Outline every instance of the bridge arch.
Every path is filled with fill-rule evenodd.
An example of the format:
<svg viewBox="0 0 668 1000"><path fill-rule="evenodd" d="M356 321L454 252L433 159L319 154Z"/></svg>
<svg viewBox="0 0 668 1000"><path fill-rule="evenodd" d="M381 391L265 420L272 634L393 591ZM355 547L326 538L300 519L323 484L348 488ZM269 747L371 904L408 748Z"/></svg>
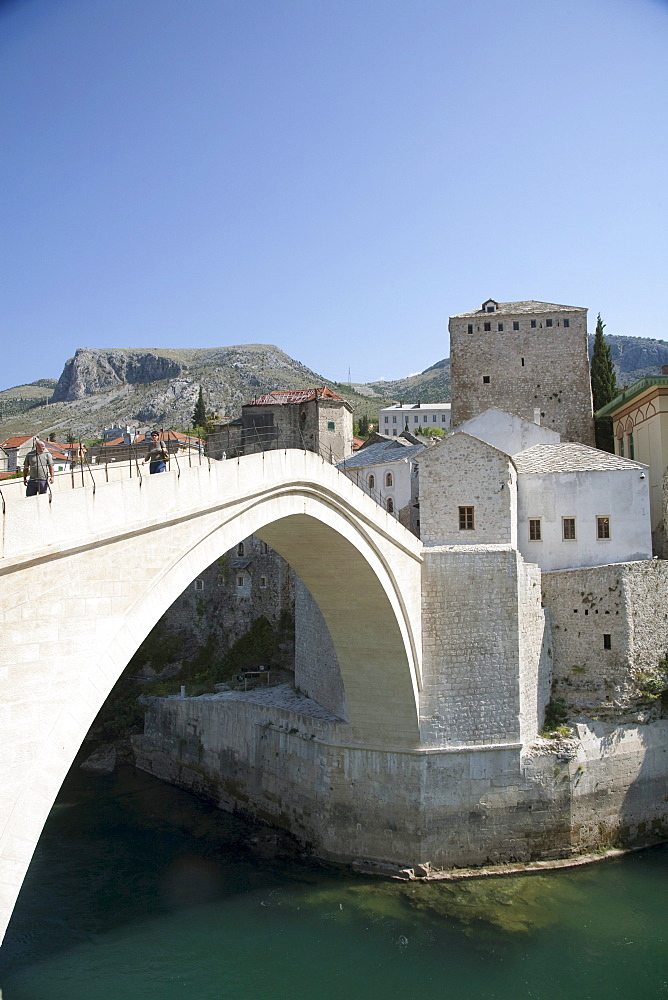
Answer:
<svg viewBox="0 0 668 1000"><path fill-rule="evenodd" d="M44 497L10 503L4 516L0 573L4 577L0 601L8 642L0 654L0 675L5 689L0 710L7 723L0 738L0 865L0 934L4 929L47 814L88 729L131 656L163 613L203 569L251 533L260 537L286 558L310 590L325 619L337 653L349 715L350 741L361 745L407 747L418 745L418 700L420 681L420 543L347 479L312 453L287 451L184 470L180 476L160 476L56 495L51 505Z"/></svg>

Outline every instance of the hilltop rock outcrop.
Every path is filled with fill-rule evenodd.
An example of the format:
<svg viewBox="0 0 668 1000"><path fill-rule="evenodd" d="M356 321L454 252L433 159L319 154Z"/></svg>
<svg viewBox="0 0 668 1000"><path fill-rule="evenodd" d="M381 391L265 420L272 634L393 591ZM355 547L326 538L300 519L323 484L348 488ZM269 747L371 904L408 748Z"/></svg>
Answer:
<svg viewBox="0 0 668 1000"><path fill-rule="evenodd" d="M52 403L76 400L127 384L145 384L164 379L178 378L184 370L181 364L170 358L148 351L95 350L83 348L76 351L75 356L67 361L51 399Z"/></svg>

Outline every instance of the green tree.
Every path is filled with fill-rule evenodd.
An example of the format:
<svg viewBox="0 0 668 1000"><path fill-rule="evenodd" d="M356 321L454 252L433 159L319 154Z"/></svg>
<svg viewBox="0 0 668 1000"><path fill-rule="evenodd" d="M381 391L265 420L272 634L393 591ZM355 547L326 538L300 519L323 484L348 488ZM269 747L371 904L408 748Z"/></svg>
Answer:
<svg viewBox="0 0 668 1000"><path fill-rule="evenodd" d="M597 411L611 401L618 393L617 381L609 344L605 340L603 331L605 326L599 312L597 321L591 366L591 380L594 412ZM596 418L595 424L596 446L600 449L614 453L614 443L612 421L610 417Z"/></svg>
<svg viewBox="0 0 668 1000"><path fill-rule="evenodd" d="M603 331L605 326L599 312L597 320L591 367L591 379L594 409L596 411L607 404L617 395L618 391L614 366L612 359L610 347L605 340Z"/></svg>
<svg viewBox="0 0 668 1000"><path fill-rule="evenodd" d="M201 385L200 385L198 398L194 409L192 418L194 427L205 428L207 419L205 404Z"/></svg>
<svg viewBox="0 0 668 1000"><path fill-rule="evenodd" d="M360 438L364 438L368 437L369 433L369 420L368 415L365 414L360 416L358 424L358 433Z"/></svg>

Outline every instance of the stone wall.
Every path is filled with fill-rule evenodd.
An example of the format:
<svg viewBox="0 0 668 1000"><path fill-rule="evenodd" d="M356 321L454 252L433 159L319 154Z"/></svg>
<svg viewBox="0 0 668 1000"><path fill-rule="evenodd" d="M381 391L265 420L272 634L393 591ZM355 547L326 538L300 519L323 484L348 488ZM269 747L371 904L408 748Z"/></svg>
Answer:
<svg viewBox="0 0 668 1000"><path fill-rule="evenodd" d="M345 700L345 694L337 657L329 631L318 606L303 582L297 577L295 581L295 685L296 689L325 708L336 717L347 721L348 715Z"/></svg>
<svg viewBox="0 0 668 1000"><path fill-rule="evenodd" d="M525 565L516 550L504 546L472 547L441 546L425 549L423 575L423 688L421 696L421 734L423 745L519 744L522 739L533 738L538 731L549 690L549 640L541 604L540 573L537 567Z"/></svg>
<svg viewBox="0 0 668 1000"><path fill-rule="evenodd" d="M533 422L535 409L539 409L543 425L558 431L566 441L575 441L594 446L594 434L585 309L559 307L559 311L525 314L501 311L491 314L479 313L452 317L449 322L451 357L452 422L453 428L491 407L497 407ZM519 331L513 331L513 322L519 323ZM548 318L552 319L552 327L545 326ZM569 321L569 329L563 326L564 319ZM531 328L531 320L536 321L536 328Z"/></svg>
<svg viewBox="0 0 668 1000"><path fill-rule="evenodd" d="M420 481L420 537L428 544L442 544L473 545L503 543L517 544L517 507L516 472L510 458L495 448L464 433L451 434L440 443L422 453L418 458ZM474 507L474 530L460 530L459 506Z"/></svg>
<svg viewBox="0 0 668 1000"><path fill-rule="evenodd" d="M656 560L636 562L546 573L542 577L543 601L549 609L552 622L555 696L563 699L571 715L585 714L603 719L637 718L642 721L655 715L661 706L657 695L668 683L664 661L668 653L668 563Z"/></svg>
<svg viewBox="0 0 668 1000"><path fill-rule="evenodd" d="M208 798L222 808L238 811L289 831L320 857L340 861L415 868L431 864L435 869L567 857L603 847L650 843L668 835L668 805L665 800L667 721L636 727L578 727L578 739L558 746L543 740L521 752L517 747L438 748L428 751L394 750L357 746L348 741L348 729L308 700L274 689L272 693L249 692L187 699L150 699L145 734L134 739L138 767Z"/></svg>

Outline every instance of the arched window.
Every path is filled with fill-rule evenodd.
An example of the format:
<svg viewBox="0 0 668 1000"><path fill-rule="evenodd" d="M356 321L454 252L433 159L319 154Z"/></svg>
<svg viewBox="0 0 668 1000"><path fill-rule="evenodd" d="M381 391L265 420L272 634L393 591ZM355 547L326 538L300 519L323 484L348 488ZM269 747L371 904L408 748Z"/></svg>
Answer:
<svg viewBox="0 0 668 1000"><path fill-rule="evenodd" d="M237 556L244 556L245 552L244 542L240 542L238 545L237 550Z"/></svg>
<svg viewBox="0 0 668 1000"><path fill-rule="evenodd" d="M387 472L385 478L385 486L390 488L393 484L393 476L391 472Z"/></svg>
<svg viewBox="0 0 668 1000"><path fill-rule="evenodd" d="M394 506L393 499L388 497L386 502L387 508L387 512L391 514L394 513Z"/></svg>
<svg viewBox="0 0 668 1000"><path fill-rule="evenodd" d="M371 473L368 478L368 485L370 489L374 489L375 487L375 476Z"/></svg>

